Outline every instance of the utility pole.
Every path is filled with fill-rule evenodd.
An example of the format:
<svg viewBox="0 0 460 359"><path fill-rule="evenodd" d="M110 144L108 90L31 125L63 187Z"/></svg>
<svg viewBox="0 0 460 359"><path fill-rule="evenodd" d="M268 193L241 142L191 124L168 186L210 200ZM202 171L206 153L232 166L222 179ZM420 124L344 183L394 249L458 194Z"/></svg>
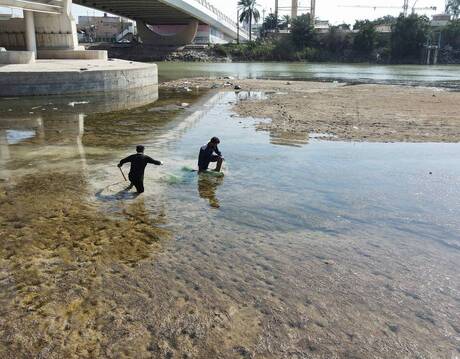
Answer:
<svg viewBox="0 0 460 359"><path fill-rule="evenodd" d="M310 15L313 22L314 23L315 23L316 13L316 0L311 0Z"/></svg>
<svg viewBox="0 0 460 359"><path fill-rule="evenodd" d="M241 10L237 9L237 44L240 44L240 18L239 20L240 16L240 11Z"/></svg>
<svg viewBox="0 0 460 359"><path fill-rule="evenodd" d="M275 0L275 10L276 26L276 30L278 33L278 18L279 4L279 0Z"/></svg>
<svg viewBox="0 0 460 359"><path fill-rule="evenodd" d="M407 17L408 13L409 5L409 0L404 0L403 11L404 17Z"/></svg>
<svg viewBox="0 0 460 359"><path fill-rule="evenodd" d="M291 11L291 19L295 19L297 17L298 13L298 0L292 0Z"/></svg>

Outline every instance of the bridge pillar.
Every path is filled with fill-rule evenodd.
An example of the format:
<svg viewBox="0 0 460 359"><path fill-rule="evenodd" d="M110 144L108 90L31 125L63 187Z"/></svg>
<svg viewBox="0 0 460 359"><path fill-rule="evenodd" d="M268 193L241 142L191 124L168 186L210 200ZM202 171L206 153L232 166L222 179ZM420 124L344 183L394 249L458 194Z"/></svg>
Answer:
<svg viewBox="0 0 460 359"><path fill-rule="evenodd" d="M147 45L166 46L182 46L186 45L191 44L197 35L199 22L196 20L192 20L184 29L174 34L160 34L154 31L147 26L147 24L141 21L137 21L137 25L138 33L142 42Z"/></svg>
<svg viewBox="0 0 460 359"><path fill-rule="evenodd" d="M34 13L31 11L24 11L25 31L25 39L27 51L37 52L36 36L35 32L35 28Z"/></svg>

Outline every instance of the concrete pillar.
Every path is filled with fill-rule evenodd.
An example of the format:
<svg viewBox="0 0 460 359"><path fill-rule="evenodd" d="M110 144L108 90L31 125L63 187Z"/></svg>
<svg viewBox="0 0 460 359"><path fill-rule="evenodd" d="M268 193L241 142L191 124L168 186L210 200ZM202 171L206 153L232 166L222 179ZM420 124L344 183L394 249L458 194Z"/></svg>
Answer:
<svg viewBox="0 0 460 359"><path fill-rule="evenodd" d="M298 13L298 0L292 0L291 11L291 18L294 19L297 17Z"/></svg>
<svg viewBox="0 0 460 359"><path fill-rule="evenodd" d="M315 23L316 13L316 0L311 0L311 8L310 12L311 18L313 22L313 24Z"/></svg>
<svg viewBox="0 0 460 359"><path fill-rule="evenodd" d="M275 0L275 17L278 21L279 11L279 0ZM278 26L276 26L276 31L278 31Z"/></svg>
<svg viewBox="0 0 460 359"><path fill-rule="evenodd" d="M30 51L37 52L37 47L36 40L35 27L34 14L32 11L28 11L24 10L25 30L25 37L27 50Z"/></svg>

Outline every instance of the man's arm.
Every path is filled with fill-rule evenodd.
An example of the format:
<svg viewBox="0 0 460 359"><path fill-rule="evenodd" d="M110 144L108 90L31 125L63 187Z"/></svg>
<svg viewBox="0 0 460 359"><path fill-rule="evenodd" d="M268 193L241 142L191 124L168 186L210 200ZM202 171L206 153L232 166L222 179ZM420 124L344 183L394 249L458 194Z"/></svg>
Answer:
<svg viewBox="0 0 460 359"><path fill-rule="evenodd" d="M158 161L148 156L146 156L147 163L158 165L163 165L163 162L162 161Z"/></svg>
<svg viewBox="0 0 460 359"><path fill-rule="evenodd" d="M119 162L118 167L122 167L123 164L131 162L132 158L132 155L129 156L123 159Z"/></svg>
<svg viewBox="0 0 460 359"><path fill-rule="evenodd" d="M214 150L214 151L218 156L222 157L222 153L220 151L217 146L216 146Z"/></svg>

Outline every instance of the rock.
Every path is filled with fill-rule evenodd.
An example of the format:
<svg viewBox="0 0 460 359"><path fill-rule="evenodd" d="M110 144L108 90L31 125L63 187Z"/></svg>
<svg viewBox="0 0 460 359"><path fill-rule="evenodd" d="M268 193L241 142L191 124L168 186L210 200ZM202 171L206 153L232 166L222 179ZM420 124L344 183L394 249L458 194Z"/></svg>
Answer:
<svg viewBox="0 0 460 359"><path fill-rule="evenodd" d="M324 260L323 263L327 265L333 265L336 263L332 260Z"/></svg>
<svg viewBox="0 0 460 359"><path fill-rule="evenodd" d="M388 324L388 327L391 331L395 333L399 332L400 328L400 326L396 324Z"/></svg>
<svg viewBox="0 0 460 359"><path fill-rule="evenodd" d="M182 102L181 107L188 107L191 105L188 103L183 103Z"/></svg>
<svg viewBox="0 0 460 359"><path fill-rule="evenodd" d="M234 90L241 90L242 89L241 86L237 85L235 85L234 88Z"/></svg>
<svg viewBox="0 0 460 359"><path fill-rule="evenodd" d="M241 346L237 346L233 348L233 351L238 354L243 358L248 359L250 359L254 357L252 353L247 349L244 347Z"/></svg>

